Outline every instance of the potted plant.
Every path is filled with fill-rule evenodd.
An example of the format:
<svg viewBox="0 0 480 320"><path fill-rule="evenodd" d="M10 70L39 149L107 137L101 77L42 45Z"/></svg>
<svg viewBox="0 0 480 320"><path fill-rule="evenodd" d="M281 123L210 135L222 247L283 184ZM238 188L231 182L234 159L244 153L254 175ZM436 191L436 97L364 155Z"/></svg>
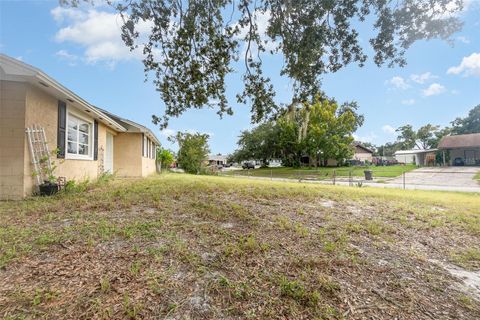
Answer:
<svg viewBox="0 0 480 320"><path fill-rule="evenodd" d="M49 176L48 180L44 180L44 181L39 187L40 195L43 196L47 196L52 195L58 192L59 188L59 184L57 183L56 178L52 175L50 176Z"/></svg>
<svg viewBox="0 0 480 320"><path fill-rule="evenodd" d="M41 169L40 168L41 173L34 173L37 174L41 174L44 179L43 183L39 185L39 192L41 196L47 196L52 195L57 193L59 189L59 185L55 176L54 171L56 170L56 166L54 162L49 166L47 164L48 156L43 156L39 161Z"/></svg>

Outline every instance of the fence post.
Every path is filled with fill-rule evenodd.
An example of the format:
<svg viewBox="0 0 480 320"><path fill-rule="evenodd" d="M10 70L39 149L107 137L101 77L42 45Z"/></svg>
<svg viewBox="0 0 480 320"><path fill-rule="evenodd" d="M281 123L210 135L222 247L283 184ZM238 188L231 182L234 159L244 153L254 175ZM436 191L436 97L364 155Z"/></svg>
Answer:
<svg viewBox="0 0 480 320"><path fill-rule="evenodd" d="M334 169L333 172L333 185L337 184L336 183L336 169Z"/></svg>
<svg viewBox="0 0 480 320"><path fill-rule="evenodd" d="M402 176L403 174L403 188L405 191L405 172L404 170Z"/></svg>
<svg viewBox="0 0 480 320"><path fill-rule="evenodd" d="M353 170L349 169L349 186L352 186L352 171Z"/></svg>
<svg viewBox="0 0 480 320"><path fill-rule="evenodd" d="M271 180L273 180L273 170L271 170Z"/></svg>

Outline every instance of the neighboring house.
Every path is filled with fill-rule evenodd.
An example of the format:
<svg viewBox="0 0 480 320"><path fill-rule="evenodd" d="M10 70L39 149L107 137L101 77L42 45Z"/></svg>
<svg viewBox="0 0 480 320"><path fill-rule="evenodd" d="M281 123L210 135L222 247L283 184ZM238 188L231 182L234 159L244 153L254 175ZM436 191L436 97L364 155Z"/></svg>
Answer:
<svg viewBox="0 0 480 320"><path fill-rule="evenodd" d="M282 165L282 160L280 159L272 159L268 160L268 166L271 167L281 167Z"/></svg>
<svg viewBox="0 0 480 320"><path fill-rule="evenodd" d="M363 162L367 161L371 163L373 160L373 151L370 149L364 146L360 143L356 141L353 145L354 149L354 154L351 160L355 160Z"/></svg>
<svg viewBox="0 0 480 320"><path fill-rule="evenodd" d="M446 136L442 138L438 145L438 149L442 150L443 156L443 160L445 166L447 164L452 165L454 161L458 158L462 159L465 165L480 165L480 133L474 133L472 134L456 135L450 136ZM446 152L449 152L449 156L450 160L447 162Z"/></svg>
<svg viewBox="0 0 480 320"><path fill-rule="evenodd" d="M18 199L31 194L35 189L34 173L26 130L35 125L44 129L48 146L51 151L57 150L57 156L53 155L52 159L57 167L54 175L71 180L95 179L105 172L111 172L123 177L140 177L155 173L155 151L159 143L155 135L147 128L109 113L90 104L38 69L0 53L0 199Z"/></svg>
<svg viewBox="0 0 480 320"><path fill-rule="evenodd" d="M438 149L428 149L424 150L418 149L413 149L411 150L399 150L394 153L395 158L399 163L410 164L423 165L427 165L431 164L435 162L435 154Z"/></svg>
<svg viewBox="0 0 480 320"><path fill-rule="evenodd" d="M225 166L227 163L227 156L219 154L215 155L209 155L207 161L208 161L208 165L212 165Z"/></svg>

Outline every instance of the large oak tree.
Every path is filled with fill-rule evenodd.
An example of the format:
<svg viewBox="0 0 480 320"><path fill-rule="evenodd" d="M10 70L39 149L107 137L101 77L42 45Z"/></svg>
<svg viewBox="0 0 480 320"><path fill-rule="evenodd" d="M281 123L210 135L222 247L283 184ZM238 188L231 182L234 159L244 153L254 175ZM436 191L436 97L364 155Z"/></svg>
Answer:
<svg viewBox="0 0 480 320"><path fill-rule="evenodd" d="M154 116L154 122L167 126L169 117L177 117L190 108L201 108L208 106L216 109L219 115L232 114L231 104L227 101L225 80L227 75L234 72L233 63L239 59L243 60L243 90L237 94L238 102L251 104L252 122L260 122L274 113L278 107L274 101L275 90L269 78L265 75L262 61L270 54L282 54L285 63L277 68L280 74L294 80L293 102L311 101L321 90L322 75L337 71L351 63L358 63L361 67L367 60L367 47L371 48L373 61L377 65L402 66L406 63L404 53L416 40L437 38L448 39L463 26L456 14L463 9L463 0L115 0L110 3L123 19L122 38L127 46L133 49L142 48L144 56L143 63L147 74L154 74L154 82L165 104L165 113L161 116ZM145 34L139 32L139 25L151 24L151 29ZM60 0L64 4L77 5L83 0ZM360 29L368 31L361 35ZM361 38L369 41L362 43ZM366 24L372 27L361 27Z"/></svg>

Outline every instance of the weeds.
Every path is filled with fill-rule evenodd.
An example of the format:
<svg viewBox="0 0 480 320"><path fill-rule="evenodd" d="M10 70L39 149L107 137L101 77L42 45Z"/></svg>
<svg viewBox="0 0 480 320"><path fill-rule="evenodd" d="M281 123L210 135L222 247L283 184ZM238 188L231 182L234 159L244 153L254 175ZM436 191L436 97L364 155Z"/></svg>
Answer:
<svg viewBox="0 0 480 320"><path fill-rule="evenodd" d="M100 289L102 293L106 293L110 291L111 286L110 281L108 277L102 277L100 280Z"/></svg>
<svg viewBox="0 0 480 320"><path fill-rule="evenodd" d="M451 253L451 257L454 262L459 265L463 267L470 268L480 268L480 249L474 248L469 248L462 251L454 252Z"/></svg>
<svg viewBox="0 0 480 320"><path fill-rule="evenodd" d="M140 261L135 261L130 265L129 270L132 275L137 276L140 272L142 266L142 262Z"/></svg>
<svg viewBox="0 0 480 320"><path fill-rule="evenodd" d="M126 316L131 319L140 319L139 314L142 309L142 305L138 303L132 302L127 293L124 295L123 304L123 309Z"/></svg>
<svg viewBox="0 0 480 320"><path fill-rule="evenodd" d="M35 292L32 300L32 304L33 306L37 306L43 303L47 303L53 300L58 297L58 293L54 291L52 291L48 289L35 289Z"/></svg>
<svg viewBox="0 0 480 320"><path fill-rule="evenodd" d="M113 179L104 184L91 183L79 194L65 192L49 198L35 198L20 202L0 202L0 280L1 285L0 314L6 317L14 315L10 310L21 310L26 318L54 318L60 315L82 315L88 318L191 318L314 319L338 319L351 310L362 311L361 318L407 318L412 316L408 308L392 307L369 289L380 286L386 297L394 297L401 305L421 305L426 301L435 302L438 307L431 310L433 317L476 319L470 296L447 295L445 289L457 283L437 268L426 269L429 259L449 259L476 271L480 260L478 249L480 230L480 203L477 195L335 187L267 181L249 181L218 177L165 174L154 178L134 180ZM208 304L208 315L200 315L190 302L192 297L202 297L202 304ZM422 285L421 290L406 285L396 275ZM380 305L379 309L360 309L365 301ZM319 206L327 198L336 204L328 209Z"/></svg>
<svg viewBox="0 0 480 320"><path fill-rule="evenodd" d="M319 303L321 297L319 292L315 290L311 291L307 290L302 282L295 280L290 281L285 277L281 277L280 282L280 289L281 295L291 298L297 302L303 304L314 307Z"/></svg>

